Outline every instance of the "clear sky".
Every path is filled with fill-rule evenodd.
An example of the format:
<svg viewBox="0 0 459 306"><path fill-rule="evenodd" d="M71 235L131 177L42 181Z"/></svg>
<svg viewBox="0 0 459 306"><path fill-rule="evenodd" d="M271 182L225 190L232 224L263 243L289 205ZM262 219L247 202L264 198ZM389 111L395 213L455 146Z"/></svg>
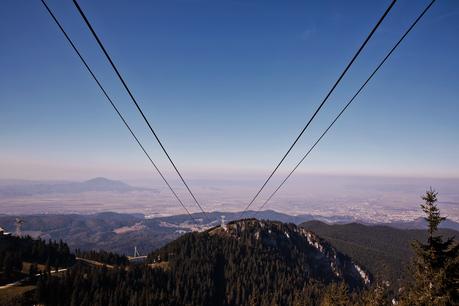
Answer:
<svg viewBox="0 0 459 306"><path fill-rule="evenodd" d="M95 1L81 0L80 4L108 49L155 129L186 177L222 177L234 175L267 175L281 157L388 5L389 1L253 1L233 0ZM19 0L2 0L0 7L0 177L32 179L87 178L94 176L125 177L144 177L150 175L151 167L103 96L39 1ZM410 35L301 168L298 172L379 175L459 177L459 38L459 2L455 0L439 0ZM389 15L286 163L284 172L303 154L429 1L400 0ZM167 174L171 169L70 1L48 0L49 4L150 151L154 159Z"/></svg>

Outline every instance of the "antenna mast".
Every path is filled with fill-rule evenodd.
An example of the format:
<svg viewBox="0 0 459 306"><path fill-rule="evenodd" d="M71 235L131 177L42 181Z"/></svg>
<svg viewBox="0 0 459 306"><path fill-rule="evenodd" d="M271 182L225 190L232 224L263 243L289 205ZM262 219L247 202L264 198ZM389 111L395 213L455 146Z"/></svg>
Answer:
<svg viewBox="0 0 459 306"><path fill-rule="evenodd" d="M140 257L140 253L138 251L136 246L134 246L134 257Z"/></svg>
<svg viewBox="0 0 459 306"><path fill-rule="evenodd" d="M24 223L24 221L22 219L18 218L17 217L15 222L16 232L16 236L20 237L22 234L22 226Z"/></svg>

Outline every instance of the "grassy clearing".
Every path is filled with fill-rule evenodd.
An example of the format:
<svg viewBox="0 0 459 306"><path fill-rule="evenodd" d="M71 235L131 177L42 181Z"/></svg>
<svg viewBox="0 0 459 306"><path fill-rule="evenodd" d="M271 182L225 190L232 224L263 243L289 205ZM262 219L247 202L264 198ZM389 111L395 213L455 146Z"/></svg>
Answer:
<svg viewBox="0 0 459 306"><path fill-rule="evenodd" d="M149 264L148 266L153 269L164 269L162 270L166 271L170 269L169 262L165 261L161 262L160 262Z"/></svg>

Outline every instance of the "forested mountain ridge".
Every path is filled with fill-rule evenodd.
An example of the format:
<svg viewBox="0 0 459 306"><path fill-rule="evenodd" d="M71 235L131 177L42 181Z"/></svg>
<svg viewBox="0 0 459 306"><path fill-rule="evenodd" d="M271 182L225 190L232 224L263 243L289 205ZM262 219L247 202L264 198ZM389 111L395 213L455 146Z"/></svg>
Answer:
<svg viewBox="0 0 459 306"><path fill-rule="evenodd" d="M318 221L309 221L301 224L300 226L315 233L327 241L338 250L349 256L358 263L364 265L374 277L376 281L389 281L394 289L398 288L406 277L410 275L407 268L414 253L410 244L416 240L423 242L427 241L427 231L418 229L399 229L387 226L379 225L365 225L356 223L342 224L328 224ZM459 238L459 232L448 229L439 229L438 232L445 237L454 237Z"/></svg>
<svg viewBox="0 0 459 306"><path fill-rule="evenodd" d="M186 260L191 260L193 265L208 265L214 268L223 269L227 282L243 282L241 274L248 274L248 278L259 277L262 271L272 271L273 281L271 285L276 288L276 278L291 277L289 273L294 274L298 281L297 285L302 286L307 280L315 280L327 284L334 282L345 282L350 288L361 288L370 283L370 276L363 268L356 265L349 257L338 251L327 242L311 232L291 224L269 221L260 221L255 218L231 222L223 227L215 227L204 232L187 234L161 248L148 256L148 262L155 265L167 263L168 267L180 267Z"/></svg>
<svg viewBox="0 0 459 306"><path fill-rule="evenodd" d="M4 306L13 305L33 305L25 295L30 295L34 288L35 276L38 273L55 273L60 270L61 271L75 264L75 256L71 253L67 244L61 241L57 242L53 241L35 240L29 237L20 237L0 234L0 305ZM23 288L22 283L25 283Z"/></svg>
<svg viewBox="0 0 459 306"><path fill-rule="evenodd" d="M75 261L75 256L71 253L67 244L61 241L57 242L53 241L35 240L29 237L21 237L0 235L0 273L4 271L21 270L22 263L25 261L41 264L46 264L53 267L67 267L73 265Z"/></svg>
<svg viewBox="0 0 459 306"><path fill-rule="evenodd" d="M296 226L295 224L253 219L248 219L244 220L231 222L224 227L217 227L208 231L210 235L219 235L225 237L231 237L240 240L250 245L259 243L265 246L271 251L282 253L286 260L297 260L297 256L306 256L306 263L313 266L315 263L318 268L316 272L323 277L325 273L329 273L333 281L344 281L352 287L359 287L370 284L370 275L353 262L351 258L338 251L326 241L312 232ZM317 267L313 267L313 271Z"/></svg>

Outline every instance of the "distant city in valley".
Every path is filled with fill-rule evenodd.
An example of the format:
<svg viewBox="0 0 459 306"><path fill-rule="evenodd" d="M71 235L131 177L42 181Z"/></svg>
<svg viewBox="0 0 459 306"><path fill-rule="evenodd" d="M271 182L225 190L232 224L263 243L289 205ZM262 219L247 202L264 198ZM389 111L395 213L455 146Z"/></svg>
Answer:
<svg viewBox="0 0 459 306"><path fill-rule="evenodd" d="M273 198L263 209L278 211L290 215L308 214L325 221L358 221L368 223L385 223L414 220L422 216L418 206L421 202L420 196L432 185L439 193L439 205L449 220L459 222L459 179L442 179L346 176L300 175ZM105 178L96 178L81 182L61 181L40 181L0 180L0 214L19 214L74 213L87 214L108 211L123 213L141 213L147 218L185 214L184 210L179 206L166 188L159 183L152 183L140 180L124 182ZM202 180L190 181L206 212L207 211L240 212L246 205L260 181L254 179L244 181ZM199 212L193 208L193 203L189 200L184 202L191 212ZM255 211L262 205L266 195L253 205ZM178 188L179 193L185 194L184 188Z"/></svg>

